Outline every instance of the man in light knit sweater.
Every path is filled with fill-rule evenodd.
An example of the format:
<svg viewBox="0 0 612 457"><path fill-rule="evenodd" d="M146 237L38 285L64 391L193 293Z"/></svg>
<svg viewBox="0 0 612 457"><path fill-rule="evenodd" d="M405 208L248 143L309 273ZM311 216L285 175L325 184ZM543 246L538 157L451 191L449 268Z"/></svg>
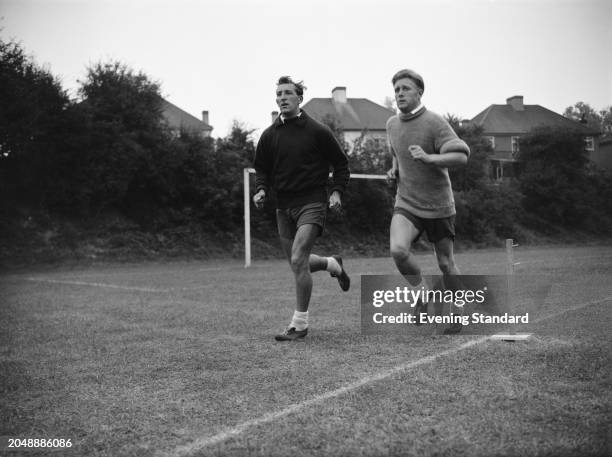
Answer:
<svg viewBox="0 0 612 457"><path fill-rule="evenodd" d="M312 288L311 272L326 270L337 279L342 290L347 291L350 286L350 279L346 273L340 256L322 257L311 253L316 238L322 234L328 204L331 209L338 211L341 207L341 197L349 181L348 158L329 128L309 117L299 106L303 99L303 84L285 76L277 80L276 99L280 114L273 124L264 131L257 145L254 165L256 172L256 192L253 198L256 207L262 208L270 189L276 190L277 203L276 218L282 248L286 255L295 278L296 294L296 307L291 322L284 332L274 337L278 341L290 341L303 339L308 333L308 311ZM333 169L332 184L329 197L327 191L329 168Z"/></svg>
<svg viewBox="0 0 612 457"><path fill-rule="evenodd" d="M389 179L397 179L397 190L390 230L390 251L399 272L416 288L429 288L424 283L419 266L411 252L411 247L424 231L434 247L439 267L443 275L445 285L448 289L455 290L462 288L457 277L459 271L455 263L453 248L455 236L455 206L448 168L466 165L470 153L469 146L459 138L445 119L425 108L421 101L425 86L422 77L414 71L406 69L396 73L392 79L399 114L390 118L387 123L387 134L393 156L393 166L387 173ZM415 313L426 312L426 303L418 302ZM461 328L455 325L448 328L446 333L458 332Z"/></svg>

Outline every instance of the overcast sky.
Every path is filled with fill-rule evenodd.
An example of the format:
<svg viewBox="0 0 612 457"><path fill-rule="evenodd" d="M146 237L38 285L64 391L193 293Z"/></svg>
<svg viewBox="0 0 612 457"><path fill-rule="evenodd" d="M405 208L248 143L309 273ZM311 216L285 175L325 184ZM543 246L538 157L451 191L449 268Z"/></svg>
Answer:
<svg viewBox="0 0 612 457"><path fill-rule="evenodd" d="M314 97L329 97L334 86L347 86L347 97L366 98L381 104L394 93L389 79L400 68L412 68L423 75L426 87L423 102L433 111L471 118L491 104L503 104L508 96L523 95L526 104L539 104L559 113L581 100L598 110L612 104L612 2L608 0L308 0L290 1L268 0L0 0L0 37L20 41L28 53L58 77L73 96L78 80L84 78L89 64L118 60L160 82L164 97L200 119L201 111L208 109L214 137L226 135L234 118L259 133L269 124L270 112L276 108L274 101L275 82L280 75L290 75L306 83L305 101Z"/></svg>

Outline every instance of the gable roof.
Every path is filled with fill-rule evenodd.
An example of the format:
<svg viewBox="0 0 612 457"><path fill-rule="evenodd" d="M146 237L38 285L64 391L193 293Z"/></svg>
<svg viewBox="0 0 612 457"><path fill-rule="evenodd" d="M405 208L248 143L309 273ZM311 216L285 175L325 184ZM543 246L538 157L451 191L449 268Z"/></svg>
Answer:
<svg viewBox="0 0 612 457"><path fill-rule="evenodd" d="M335 101L331 98L313 98L301 107L308 115L320 121L327 115L331 115L335 117L345 131L355 130L360 131L364 129L373 130L386 130L386 123L389 118L397 113L393 111L364 98L347 98L345 102L339 102Z"/></svg>
<svg viewBox="0 0 612 457"><path fill-rule="evenodd" d="M209 132L213 130L213 127L192 115L166 100L162 98L162 113L167 122L169 127L176 130L184 129L198 132L205 131Z"/></svg>
<svg viewBox="0 0 612 457"><path fill-rule="evenodd" d="M517 110L509 104L503 105L493 104L477 115L470 122L482 126L485 134L524 134L528 132L533 128L539 126L548 126L559 127L577 130L586 135L599 135L600 132L554 112L539 105L524 105L524 110Z"/></svg>

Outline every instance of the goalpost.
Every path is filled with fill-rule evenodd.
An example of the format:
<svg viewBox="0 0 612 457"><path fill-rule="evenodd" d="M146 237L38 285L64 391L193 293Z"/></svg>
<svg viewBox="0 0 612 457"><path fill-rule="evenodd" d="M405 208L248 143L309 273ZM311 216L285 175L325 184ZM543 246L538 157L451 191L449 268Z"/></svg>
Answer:
<svg viewBox="0 0 612 457"><path fill-rule="evenodd" d="M249 178L250 174L254 174L255 170L252 168L243 168L243 177L244 183L243 187L244 191L243 195L244 201L244 227L245 249L245 268L250 267L252 262L251 253L251 229L250 206L251 201L250 192L250 182ZM372 179L383 180L387 179L387 175L363 174L355 174L351 173L349 177L359 179Z"/></svg>

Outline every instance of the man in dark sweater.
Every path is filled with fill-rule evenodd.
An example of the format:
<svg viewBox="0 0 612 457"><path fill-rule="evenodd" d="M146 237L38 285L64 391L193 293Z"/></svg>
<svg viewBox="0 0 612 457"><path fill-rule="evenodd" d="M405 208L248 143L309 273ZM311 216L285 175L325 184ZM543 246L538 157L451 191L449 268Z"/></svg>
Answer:
<svg viewBox="0 0 612 457"><path fill-rule="evenodd" d="M468 145L458 137L446 120L437 114L426 109L420 101L425 88L423 78L412 70L399 70L392 79L399 114L390 118L387 123L387 134L393 157L393 166L387 173L389 178L397 179L397 190L390 230L390 250L398 270L414 287L428 289L422 278L420 268L411 252L412 245L424 231L430 242L434 244L438 265L444 277L445 286L454 291L461 288L457 277L459 271L455 262L453 250L455 235L455 206L448 168L466 165L470 152ZM417 306L417 312L424 311L425 304L421 302Z"/></svg>
<svg viewBox="0 0 612 457"><path fill-rule="evenodd" d="M312 289L311 272L326 270L337 279L342 290L347 291L350 286L350 279L344 270L341 256L322 257L311 253L316 238L322 234L328 203L331 210L339 211L341 207L341 198L349 180L348 159L329 128L309 117L299 106L303 99L304 85L285 76L277 80L276 101L281 113L273 124L264 131L257 146L254 164L256 172L256 191L253 200L257 208L262 208L267 195L272 188L276 193L277 201L276 218L282 248L286 255L295 278L296 292L296 308L291 322L284 332L274 337L278 341L287 341L305 338L308 331L308 310ZM330 168L333 169L332 184L328 198L327 184Z"/></svg>

